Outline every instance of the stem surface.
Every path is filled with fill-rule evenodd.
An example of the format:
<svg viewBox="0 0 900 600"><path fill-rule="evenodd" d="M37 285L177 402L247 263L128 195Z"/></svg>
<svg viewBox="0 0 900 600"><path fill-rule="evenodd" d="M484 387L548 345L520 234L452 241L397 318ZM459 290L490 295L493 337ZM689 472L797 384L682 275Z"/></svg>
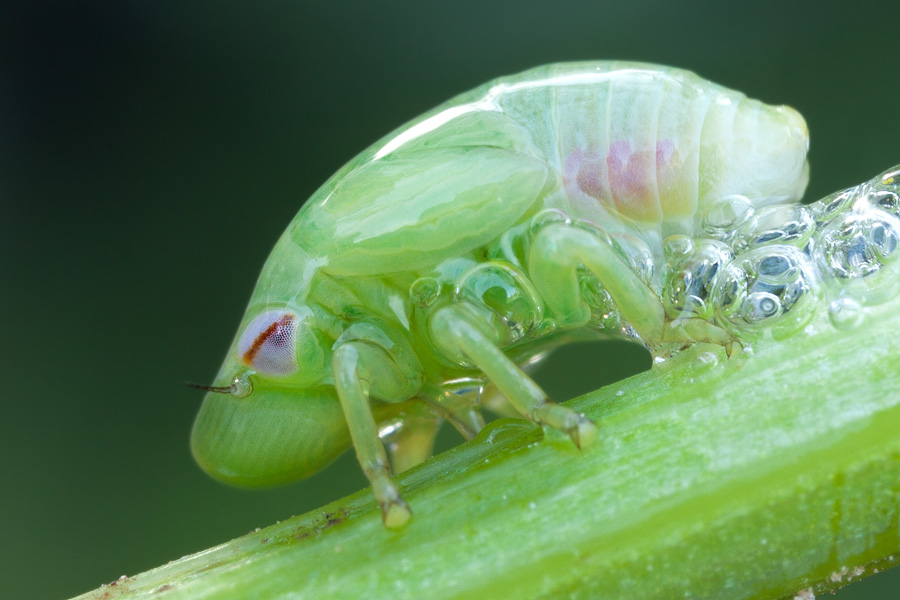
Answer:
<svg viewBox="0 0 900 600"><path fill-rule="evenodd" d="M829 590L900 561L900 338L900 301L895 300L869 315L862 326L842 332L821 323L782 342L761 344L727 361L719 348L694 346L648 371L569 402L600 425L598 442L580 452L560 434L506 418L491 423L475 440L436 457L396 478L415 515L401 531L386 530L369 489L220 546L85 594L79 599L122 598L206 599L217 598L603 598L782 598L804 589Z"/></svg>

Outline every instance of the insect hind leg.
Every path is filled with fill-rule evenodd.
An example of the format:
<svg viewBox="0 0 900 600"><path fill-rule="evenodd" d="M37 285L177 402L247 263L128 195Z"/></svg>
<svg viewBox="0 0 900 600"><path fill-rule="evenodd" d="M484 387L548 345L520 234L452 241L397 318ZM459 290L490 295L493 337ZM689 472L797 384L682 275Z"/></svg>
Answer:
<svg viewBox="0 0 900 600"><path fill-rule="evenodd" d="M464 303L446 305L437 310L428 321L432 338L448 357L470 362L484 373L522 415L539 424L545 424L566 433L578 447L588 446L597 436L597 427L591 420L567 407L551 402L541 388L529 377L500 349L498 335L478 312Z"/></svg>
<svg viewBox="0 0 900 600"><path fill-rule="evenodd" d="M607 236L600 230L592 231L587 227L565 223L554 223L544 227L535 234L528 253L528 270L532 281L560 326L570 328L586 325L590 318L590 308L580 291L578 270L583 267L595 275L609 294L623 318L650 348L662 342L708 342L724 346L730 352L733 340L727 332L710 322L697 318L668 321L663 304L658 295L617 252Z"/></svg>
<svg viewBox="0 0 900 600"><path fill-rule="evenodd" d="M594 232L580 226L560 223L546 226L535 234L528 255L528 270L532 280L559 325L565 327L585 326L590 318L590 307L583 298L579 285L578 269L583 266L598 278L613 300L624 318L646 342L656 342L662 339L665 320L665 309L658 297L617 253L608 239L601 231Z"/></svg>

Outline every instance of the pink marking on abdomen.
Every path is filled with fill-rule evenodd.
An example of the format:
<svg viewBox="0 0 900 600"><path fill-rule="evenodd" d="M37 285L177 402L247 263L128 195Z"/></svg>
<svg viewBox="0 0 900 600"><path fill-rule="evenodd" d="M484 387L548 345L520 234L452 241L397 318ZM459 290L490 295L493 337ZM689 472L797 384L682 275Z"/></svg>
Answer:
<svg viewBox="0 0 900 600"><path fill-rule="evenodd" d="M564 169L564 185L571 198L580 198L585 195L604 204L611 204L611 196L608 187L606 158L594 149L583 149L577 148L570 153L565 162Z"/></svg>
<svg viewBox="0 0 900 600"><path fill-rule="evenodd" d="M670 140L659 140L656 145L656 163L657 171L663 171L669 168L672 164L675 152L675 144Z"/></svg>
<svg viewBox="0 0 900 600"><path fill-rule="evenodd" d="M647 150L633 151L629 142L623 140L611 143L607 159L610 185L618 212L635 220L657 223L662 219L656 192L655 153Z"/></svg>
<svg viewBox="0 0 900 600"><path fill-rule="evenodd" d="M609 170L609 178L612 191L617 203L621 202L626 203L651 194L650 183L647 176L650 171L652 157L649 152L632 152L629 143L625 141L617 141L610 145L610 150L607 159Z"/></svg>
<svg viewBox="0 0 900 600"><path fill-rule="evenodd" d="M569 196L590 211L590 201L597 202L620 215L643 222L658 223L664 218L661 201L668 188L679 176L679 165L675 144L670 140L660 140L652 150L633 151L628 140L617 140L610 144L608 153L604 155L594 148L576 148L569 154L564 165L564 184Z"/></svg>

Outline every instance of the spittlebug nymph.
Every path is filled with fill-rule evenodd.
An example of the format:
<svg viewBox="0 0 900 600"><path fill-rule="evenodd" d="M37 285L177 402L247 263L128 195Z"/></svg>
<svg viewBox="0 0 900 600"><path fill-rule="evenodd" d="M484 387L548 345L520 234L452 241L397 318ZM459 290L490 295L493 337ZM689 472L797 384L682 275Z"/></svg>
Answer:
<svg viewBox="0 0 900 600"><path fill-rule="evenodd" d="M352 444L389 527L403 526L412 514L395 486L380 433L390 432L390 452L396 471L428 458L439 421L448 420L465 438L473 438L484 424L478 407L479 389L490 384L525 418L568 434L576 446L587 446L597 435L597 426L583 415L551 401L520 367L570 338L574 330L639 339L653 351L698 341L730 347L741 334L740 317L759 327L778 300L762 296L748 315L733 316L726 296L712 310L710 279L730 257L727 244L691 243L705 227L727 226L743 201L752 208L799 199L807 182L807 130L801 115L788 107L770 107L681 70L634 63L597 62L545 66L492 82L453 99L385 137L341 169L308 200L277 243L262 272L234 342L193 426L192 450L200 465L215 478L241 486L266 486L298 480L322 469ZM789 258L770 269L790 268Z"/></svg>

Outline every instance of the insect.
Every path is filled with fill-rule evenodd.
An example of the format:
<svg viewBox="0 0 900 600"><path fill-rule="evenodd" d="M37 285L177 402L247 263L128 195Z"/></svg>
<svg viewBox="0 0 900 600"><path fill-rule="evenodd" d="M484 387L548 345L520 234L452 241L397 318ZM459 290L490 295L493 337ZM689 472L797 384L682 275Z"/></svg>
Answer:
<svg viewBox="0 0 900 600"><path fill-rule="evenodd" d="M787 107L771 107L677 69L635 63L593 62L550 65L496 80L453 99L386 136L338 171L306 202L277 243L264 268L231 348L203 403L192 432L192 450L199 464L215 478L240 486L267 486L298 480L320 470L353 445L389 528L403 526L412 514L393 481L383 437L397 472L428 458L439 422L448 421L468 440L482 429L479 392L489 385L522 417L566 433L579 448L591 444L598 427L582 414L552 402L522 369L554 347L585 335L635 337L652 349L701 341L731 347L737 333L712 312L690 304L705 275L678 267L671 257L716 253L716 248L690 246L712 201L738 194L755 207L798 199L807 183L807 130L801 115Z"/></svg>

